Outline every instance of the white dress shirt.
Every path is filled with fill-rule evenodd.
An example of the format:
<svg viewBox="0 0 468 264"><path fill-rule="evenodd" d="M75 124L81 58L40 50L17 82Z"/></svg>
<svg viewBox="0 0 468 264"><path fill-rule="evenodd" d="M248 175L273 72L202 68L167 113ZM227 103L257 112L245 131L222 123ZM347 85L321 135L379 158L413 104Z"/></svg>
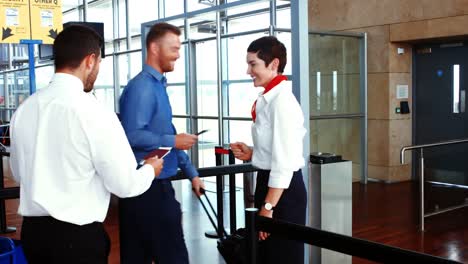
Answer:
<svg viewBox="0 0 468 264"><path fill-rule="evenodd" d="M271 90L265 94L260 93L256 103L256 121L252 124L253 150L252 163L255 167L266 170L271 170L268 185L269 187L278 188L288 188L294 172L302 168L305 164L303 156L303 138L306 132L304 125L304 118L302 110L294 95L290 86L290 82L283 81Z"/></svg>
<svg viewBox="0 0 468 264"><path fill-rule="evenodd" d="M10 163L13 176L20 185L20 200L19 213L24 216L51 216L59 220L79 225L103 221L107 215L111 192L120 197L130 197L142 194L149 188L154 178L154 171L151 165L146 165L136 171L137 163L122 127L115 113L104 108L92 94L83 92L83 81L72 75L57 72L47 88L38 91L18 107L11 120L11 150Z"/></svg>

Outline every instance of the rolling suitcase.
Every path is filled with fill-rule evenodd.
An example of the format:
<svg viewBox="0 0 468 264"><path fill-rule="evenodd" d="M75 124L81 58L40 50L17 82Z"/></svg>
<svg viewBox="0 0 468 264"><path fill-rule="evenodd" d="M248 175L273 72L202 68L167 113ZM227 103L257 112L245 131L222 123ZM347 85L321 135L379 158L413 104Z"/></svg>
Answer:
<svg viewBox="0 0 468 264"><path fill-rule="evenodd" d="M228 235L224 227L221 227L223 235L218 241L217 246L218 250L223 257L227 264L242 264L247 263L246 256L246 232L244 228L237 229L232 235ZM197 196L202 206L215 230L219 230L215 222L206 205L203 201L201 197ZM204 189L202 192L205 199L211 210L211 211L215 218L217 218L217 214L209 199L206 195Z"/></svg>

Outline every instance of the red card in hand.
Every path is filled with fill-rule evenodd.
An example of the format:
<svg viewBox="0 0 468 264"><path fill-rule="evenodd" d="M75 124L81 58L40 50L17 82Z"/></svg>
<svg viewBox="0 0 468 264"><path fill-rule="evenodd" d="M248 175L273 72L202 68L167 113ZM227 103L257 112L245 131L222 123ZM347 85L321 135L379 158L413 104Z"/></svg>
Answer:
<svg viewBox="0 0 468 264"><path fill-rule="evenodd" d="M160 158L164 158L165 156L169 154L172 148L170 147L162 147L157 149L156 149L152 151L145 156L144 156L143 160L140 161L140 165L143 165L145 161L146 160L154 157L157 156Z"/></svg>

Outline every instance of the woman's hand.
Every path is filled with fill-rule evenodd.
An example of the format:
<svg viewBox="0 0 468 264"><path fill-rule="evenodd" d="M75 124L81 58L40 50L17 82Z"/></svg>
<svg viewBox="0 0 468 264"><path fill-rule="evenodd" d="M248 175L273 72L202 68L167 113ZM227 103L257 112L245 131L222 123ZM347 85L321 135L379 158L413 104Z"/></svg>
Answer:
<svg viewBox="0 0 468 264"><path fill-rule="evenodd" d="M234 155L237 159L244 160L244 161L251 160L253 151L252 148L251 148L244 143L242 142L236 142L230 144L230 147Z"/></svg>
<svg viewBox="0 0 468 264"><path fill-rule="evenodd" d="M271 218L273 217L273 211L271 210L266 210L266 209L262 207L259 213L259 217L260 216ZM260 231L259 234L259 239L262 240L266 240L269 236L270 234L266 232Z"/></svg>

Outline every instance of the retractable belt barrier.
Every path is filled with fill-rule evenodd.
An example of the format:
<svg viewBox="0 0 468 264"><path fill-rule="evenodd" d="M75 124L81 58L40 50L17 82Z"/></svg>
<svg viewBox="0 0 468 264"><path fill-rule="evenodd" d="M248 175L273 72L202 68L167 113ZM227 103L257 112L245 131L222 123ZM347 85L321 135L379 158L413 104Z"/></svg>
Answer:
<svg viewBox="0 0 468 264"><path fill-rule="evenodd" d="M252 208L246 208L246 226L248 237L247 239L249 264L257 264L256 251L258 240L257 231L264 231L272 233L285 239L293 240L305 243L311 245L354 256L381 263L461 263L454 261L426 254L399 248L348 236L299 225L264 217L257 216L257 210Z"/></svg>

